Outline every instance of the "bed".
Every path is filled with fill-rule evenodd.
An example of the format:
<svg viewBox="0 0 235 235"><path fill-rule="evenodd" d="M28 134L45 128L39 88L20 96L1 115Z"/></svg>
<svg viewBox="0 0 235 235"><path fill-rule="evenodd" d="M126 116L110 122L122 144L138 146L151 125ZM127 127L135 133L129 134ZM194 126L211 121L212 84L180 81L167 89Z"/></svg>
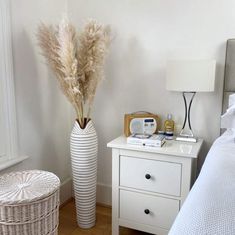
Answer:
<svg viewBox="0 0 235 235"><path fill-rule="evenodd" d="M235 141L235 129L227 129L213 144L207 156L200 173L181 209L168 235L235 235ZM235 88L235 40L233 39L227 41L227 48L225 70L224 98L223 103L223 113L227 108L229 95L234 94Z"/></svg>
<svg viewBox="0 0 235 235"><path fill-rule="evenodd" d="M171 235L231 235L235 235L235 145L234 141L235 135L235 131L231 130L227 130L224 134L215 141L210 150L198 178L190 192L173 225L169 233Z"/></svg>

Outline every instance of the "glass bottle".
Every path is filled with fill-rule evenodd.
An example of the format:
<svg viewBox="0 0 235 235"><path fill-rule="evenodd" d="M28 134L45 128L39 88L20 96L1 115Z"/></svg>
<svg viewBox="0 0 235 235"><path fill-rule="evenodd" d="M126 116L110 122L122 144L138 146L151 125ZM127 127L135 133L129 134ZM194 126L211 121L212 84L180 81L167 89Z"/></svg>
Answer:
<svg viewBox="0 0 235 235"><path fill-rule="evenodd" d="M173 139L174 131L174 122L172 118L172 114L168 114L167 116L167 120L164 122L164 126L165 138L170 140Z"/></svg>

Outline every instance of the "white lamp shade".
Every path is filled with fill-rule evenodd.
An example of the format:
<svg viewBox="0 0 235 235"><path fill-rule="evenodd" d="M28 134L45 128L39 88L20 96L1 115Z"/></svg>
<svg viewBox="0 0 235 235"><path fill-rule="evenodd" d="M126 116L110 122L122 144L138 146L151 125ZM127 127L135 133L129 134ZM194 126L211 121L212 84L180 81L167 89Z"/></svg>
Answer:
<svg viewBox="0 0 235 235"><path fill-rule="evenodd" d="M174 91L191 92L209 92L214 91L216 61L214 60L169 60L167 63L166 89Z"/></svg>

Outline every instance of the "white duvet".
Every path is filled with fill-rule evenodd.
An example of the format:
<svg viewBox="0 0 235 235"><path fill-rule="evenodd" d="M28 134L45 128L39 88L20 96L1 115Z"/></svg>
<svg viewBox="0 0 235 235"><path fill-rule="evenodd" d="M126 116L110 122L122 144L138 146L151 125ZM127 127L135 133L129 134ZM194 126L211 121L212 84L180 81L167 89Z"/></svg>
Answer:
<svg viewBox="0 0 235 235"><path fill-rule="evenodd" d="M177 217L169 233L171 235L235 235L235 142L234 144L235 131L227 130L222 136L218 138L212 146L207 156L199 176L190 192Z"/></svg>

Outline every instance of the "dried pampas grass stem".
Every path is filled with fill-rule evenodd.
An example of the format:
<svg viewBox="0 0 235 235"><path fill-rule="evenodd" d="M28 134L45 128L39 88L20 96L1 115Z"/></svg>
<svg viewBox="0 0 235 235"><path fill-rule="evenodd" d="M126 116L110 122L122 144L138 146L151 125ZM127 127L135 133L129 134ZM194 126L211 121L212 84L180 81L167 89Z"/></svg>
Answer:
<svg viewBox="0 0 235 235"><path fill-rule="evenodd" d="M77 115L77 119L81 127L85 127L90 118L90 114L98 84L104 78L104 64L110 42L110 31L109 27L101 25L96 20L89 20L80 34L77 33L74 27L67 19L63 19L60 24L56 26L46 25L42 23L39 26L37 36L42 52L48 63L48 64L55 74L62 91L74 107Z"/></svg>

